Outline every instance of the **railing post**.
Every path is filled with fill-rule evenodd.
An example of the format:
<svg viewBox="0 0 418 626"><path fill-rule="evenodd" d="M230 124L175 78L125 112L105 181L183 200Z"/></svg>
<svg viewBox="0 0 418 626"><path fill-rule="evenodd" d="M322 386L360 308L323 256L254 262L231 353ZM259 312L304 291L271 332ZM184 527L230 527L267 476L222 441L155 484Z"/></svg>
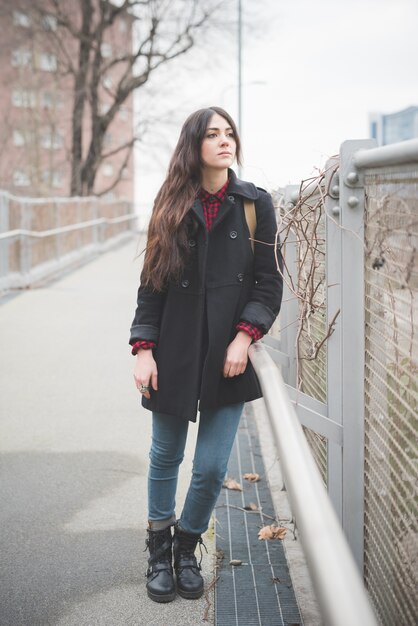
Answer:
<svg viewBox="0 0 418 626"><path fill-rule="evenodd" d="M282 249L285 265L284 271L283 300L284 305L282 308L280 318L280 335L281 349L289 358L289 364L287 368L282 367L283 377L286 383L297 388L297 351L296 342L298 326L298 299L288 286L288 283L291 279L296 288L297 284L297 252L296 233L293 231L289 231L286 242ZM299 195L299 185L287 185L285 189L284 202L284 210L288 212L293 210L297 202Z"/></svg>
<svg viewBox="0 0 418 626"><path fill-rule="evenodd" d="M31 247L32 241L28 235L24 234L20 236L20 270L22 281L22 287L27 287L30 283L30 272L32 263L31 254ZM24 230L31 231L31 205L26 202L20 202L21 218L21 228Z"/></svg>
<svg viewBox="0 0 418 626"><path fill-rule="evenodd" d="M9 230L9 199L7 195L1 192L0 197L0 233L5 232ZM6 276L9 272L9 265L10 243L7 239L0 241L0 276Z"/></svg>
<svg viewBox="0 0 418 626"><path fill-rule="evenodd" d="M61 256L61 247L62 249L61 241L62 237L60 233L55 234L55 249L56 261L59 263ZM55 227L58 229L61 225L61 205L54 201L53 205L53 209L55 213Z"/></svg>
<svg viewBox="0 0 418 626"><path fill-rule="evenodd" d="M326 237L326 309L327 329L333 324L333 331L327 341L327 396L328 416L338 423L342 425L342 402L341 393L342 371L341 328L341 236L340 220L338 156L327 160L326 167L325 187L327 191L324 207L325 213ZM327 445L327 484L329 496L339 520L343 524L342 492L343 454L342 447L329 439Z"/></svg>
<svg viewBox="0 0 418 626"><path fill-rule="evenodd" d="M354 168L353 157L354 153L361 148L370 148L375 146L375 140L344 141L340 151L339 197L341 237L341 311L339 316L341 328L341 379L340 390L342 402L341 409L341 417L344 430L343 437L342 464L342 516L343 528L359 569L363 574L364 506L364 330L364 187L362 173Z"/></svg>

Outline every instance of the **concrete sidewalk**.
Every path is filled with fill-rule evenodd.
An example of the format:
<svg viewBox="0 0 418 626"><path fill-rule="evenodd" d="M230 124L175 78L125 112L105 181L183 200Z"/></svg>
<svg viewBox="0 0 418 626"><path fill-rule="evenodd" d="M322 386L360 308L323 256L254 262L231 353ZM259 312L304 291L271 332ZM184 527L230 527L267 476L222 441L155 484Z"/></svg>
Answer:
<svg viewBox="0 0 418 626"><path fill-rule="evenodd" d="M213 594L194 602L179 598L167 605L157 605L146 598L144 574L148 552L143 552L146 526L146 476L150 435L150 414L141 408L132 375L133 360L127 342L135 305L139 266L136 241L110 252L51 285L25 292L0 304L0 452L1 466L0 625L7 626L119 626L130 625L181 626L213 624ZM178 505L180 509L188 482L196 426L191 424L187 454L181 470ZM213 538L209 532L206 542L210 553L203 559L206 584L213 580Z"/></svg>

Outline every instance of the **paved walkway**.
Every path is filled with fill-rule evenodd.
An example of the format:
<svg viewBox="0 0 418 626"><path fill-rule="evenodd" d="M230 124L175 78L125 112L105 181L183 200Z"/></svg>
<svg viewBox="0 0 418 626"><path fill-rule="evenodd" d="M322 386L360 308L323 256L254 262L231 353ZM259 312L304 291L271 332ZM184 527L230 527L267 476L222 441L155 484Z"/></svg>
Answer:
<svg viewBox="0 0 418 626"><path fill-rule="evenodd" d="M157 605L146 598L144 586L147 553L143 552L146 522L146 473L150 431L149 413L140 407L132 376L133 361L127 343L134 310L140 262L135 260L136 242L110 252L51 285L25 292L0 304L0 503L0 626L143 626L194 626L213 623L213 597L190 602L179 598L169 605ZM191 465L191 449L196 430L191 424L188 450L180 478L180 501L184 495ZM211 552L204 560L207 584L213 577ZM206 543L213 553L213 538L209 532Z"/></svg>
<svg viewBox="0 0 418 626"><path fill-rule="evenodd" d="M236 574L226 558L215 573L215 551L214 530L210 529L204 538L210 554L203 559L205 581L209 590L199 602L179 598L167 605L156 605L145 594L146 477L150 431L150 414L142 409L132 376L133 361L127 341L134 311L139 273L138 242L131 242L104 255L58 281L0 301L0 626L195 626L215 624L213 581L218 577L217 620L226 626L257 624L264 626L301 623L282 554L277 575L279 545L272 548L276 560L267 560L257 538L258 526L264 524L263 515L247 513L241 506L226 510L225 502L249 495L223 491L217 507L219 550L232 554L230 545L223 546L226 514L228 528L234 526L234 555L245 561ZM281 519L290 518L276 453L270 439L263 402L259 400L248 409L259 428L250 435L245 416L228 469L238 476L243 453L246 460L261 466L260 438L266 467L265 474ZM303 600L304 626L319 626L319 620L299 546L288 534L283 543L292 568L293 582ZM179 506L183 502L190 475L196 425L190 424L188 445L179 480ZM258 490L268 489L266 480L263 485L245 485L247 491L255 488L263 503L262 512L274 515L269 494ZM249 584L236 584L248 571L253 573ZM247 529L246 541L236 544L243 528Z"/></svg>

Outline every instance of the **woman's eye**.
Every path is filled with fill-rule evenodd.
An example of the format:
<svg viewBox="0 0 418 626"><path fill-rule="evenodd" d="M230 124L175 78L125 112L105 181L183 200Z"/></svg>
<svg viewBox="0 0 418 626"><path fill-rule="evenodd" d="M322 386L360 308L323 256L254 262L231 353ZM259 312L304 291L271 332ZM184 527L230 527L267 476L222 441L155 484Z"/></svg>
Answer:
<svg viewBox="0 0 418 626"><path fill-rule="evenodd" d="M216 134L215 133L211 133L207 135L207 138L215 138L216 136Z"/></svg>

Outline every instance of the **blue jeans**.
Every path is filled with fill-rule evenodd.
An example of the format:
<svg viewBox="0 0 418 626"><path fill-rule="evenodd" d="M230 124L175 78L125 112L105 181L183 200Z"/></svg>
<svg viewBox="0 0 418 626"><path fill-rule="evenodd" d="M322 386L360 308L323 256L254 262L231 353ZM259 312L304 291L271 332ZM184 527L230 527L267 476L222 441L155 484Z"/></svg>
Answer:
<svg viewBox="0 0 418 626"><path fill-rule="evenodd" d="M200 412L199 426L193 465L192 477L179 523L182 529L191 533L201 534L206 530L214 507L222 486L227 469L227 465L242 412L244 403L221 407L215 410L208 410ZM175 509L175 501L179 467L183 459L189 422L169 415L154 412L152 418L152 440L148 480L148 489L149 519L152 528L157 530L176 520Z"/></svg>

